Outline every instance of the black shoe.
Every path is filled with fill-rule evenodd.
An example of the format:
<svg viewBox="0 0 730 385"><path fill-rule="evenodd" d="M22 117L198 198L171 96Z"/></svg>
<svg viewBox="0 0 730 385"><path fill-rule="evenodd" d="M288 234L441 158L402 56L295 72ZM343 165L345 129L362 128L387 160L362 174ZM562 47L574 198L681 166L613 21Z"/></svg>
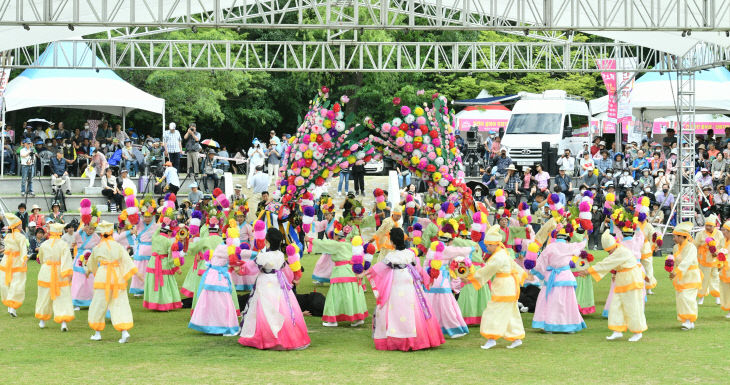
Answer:
<svg viewBox="0 0 730 385"><path fill-rule="evenodd" d="M66 190L66 195L72 195L70 190Z"/></svg>

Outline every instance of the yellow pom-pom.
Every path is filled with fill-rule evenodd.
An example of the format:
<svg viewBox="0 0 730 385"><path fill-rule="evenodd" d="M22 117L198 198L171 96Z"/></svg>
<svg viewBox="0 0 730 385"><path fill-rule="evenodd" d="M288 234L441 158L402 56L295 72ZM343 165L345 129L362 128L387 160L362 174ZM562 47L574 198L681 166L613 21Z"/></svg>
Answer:
<svg viewBox="0 0 730 385"><path fill-rule="evenodd" d="M124 194L127 195L131 195L133 194L133 190L132 189L128 187L129 188L124 189Z"/></svg>
<svg viewBox="0 0 730 385"><path fill-rule="evenodd" d="M358 246L362 245L363 242L361 236L356 236L352 238L351 242L353 246Z"/></svg>
<svg viewBox="0 0 730 385"><path fill-rule="evenodd" d="M442 261L440 260L431 260L430 263L431 268L434 269L438 270L440 269L442 265Z"/></svg>
<svg viewBox="0 0 730 385"><path fill-rule="evenodd" d="M386 202L384 201L376 204L377 208L380 210L384 210L387 206Z"/></svg>
<svg viewBox="0 0 730 385"><path fill-rule="evenodd" d="M301 265L300 261L297 261L292 264L289 265L291 269L293 272L297 272L297 271L301 270Z"/></svg>
<svg viewBox="0 0 730 385"><path fill-rule="evenodd" d="M641 203L642 206L649 207L650 201L650 199L646 196L642 198Z"/></svg>
<svg viewBox="0 0 730 385"><path fill-rule="evenodd" d="M422 238L417 236L413 238L413 242L416 246L417 245L421 244L422 240Z"/></svg>
<svg viewBox="0 0 730 385"><path fill-rule="evenodd" d="M537 243L533 242L528 245L528 251L535 253L537 253L539 250L539 246Z"/></svg>
<svg viewBox="0 0 730 385"><path fill-rule="evenodd" d="M615 201L615 197L614 193L607 193L606 196L605 200L608 201L613 202Z"/></svg>
<svg viewBox="0 0 730 385"><path fill-rule="evenodd" d="M502 189L497 189L495 193L495 197L499 197L503 196L504 193Z"/></svg>

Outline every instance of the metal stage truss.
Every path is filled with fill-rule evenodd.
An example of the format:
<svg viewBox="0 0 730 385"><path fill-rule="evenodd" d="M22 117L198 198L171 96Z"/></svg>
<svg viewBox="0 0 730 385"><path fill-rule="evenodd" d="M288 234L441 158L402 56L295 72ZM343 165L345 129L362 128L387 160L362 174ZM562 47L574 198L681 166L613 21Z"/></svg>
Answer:
<svg viewBox="0 0 730 385"><path fill-rule="evenodd" d="M344 24L347 28L431 30L435 26L441 29L515 30L520 32L524 29L554 31L558 30L613 31L713 31L730 29L730 0L448 0L173 0L0 0L0 25L57 26L140 27L170 27L283 28L338 29L342 27L333 15L343 9L353 18Z"/></svg>
<svg viewBox="0 0 730 385"><path fill-rule="evenodd" d="M16 58L12 68L34 68L141 69L283 71L394 72L595 72L618 71L661 72L676 71L679 63L686 70L700 69L728 62L730 51L719 46L703 47L703 51L712 50L713 54L681 60L657 50L624 43L536 42L431 42L280 41L154 40L128 39L92 39L88 40L70 40L53 52L53 64L41 67L37 60L44 48L39 45L9 50L9 55ZM627 69L619 66L614 70L602 70L597 67L597 60L623 57L636 57L640 67ZM86 57L81 53L90 51L79 49L80 45L88 45L93 55ZM667 63L663 66L654 66L659 62Z"/></svg>

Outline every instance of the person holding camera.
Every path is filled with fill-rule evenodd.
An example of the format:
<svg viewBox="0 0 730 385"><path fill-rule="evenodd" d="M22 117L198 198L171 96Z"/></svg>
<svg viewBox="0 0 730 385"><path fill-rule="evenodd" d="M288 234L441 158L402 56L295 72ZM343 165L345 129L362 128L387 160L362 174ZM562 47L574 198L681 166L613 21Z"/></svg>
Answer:
<svg viewBox="0 0 730 385"><path fill-rule="evenodd" d="M248 158L249 158L247 175L252 175L252 171L256 170L258 166L263 166L266 152L259 141L257 137L252 142L252 147L248 151Z"/></svg>
<svg viewBox="0 0 730 385"><path fill-rule="evenodd" d="M163 146L165 151L165 155L168 156L170 161L175 168L178 168L182 149L182 143L180 133L176 129L176 125L174 122L170 122L169 126L169 130L165 131L163 135Z"/></svg>
<svg viewBox="0 0 730 385"><path fill-rule="evenodd" d="M571 149L565 149L563 156L559 158L556 162L560 170L564 170L566 175L572 178L575 167L575 158L571 156Z"/></svg>
<svg viewBox="0 0 730 385"><path fill-rule="evenodd" d="M152 173L156 173L156 171L161 169L163 165L164 157L164 149L161 147L159 139L155 138L150 148L148 153L145 158L145 163L149 165Z"/></svg>
<svg viewBox="0 0 730 385"><path fill-rule="evenodd" d="M186 169L188 173L199 174L199 153L202 148L199 142L201 138L200 134L196 128L196 123L190 123L187 131L184 136L187 159L187 165Z"/></svg>
<svg viewBox="0 0 730 385"><path fill-rule="evenodd" d="M206 192L212 192L212 190L218 187L220 179L219 175L216 172L217 161L215 158L215 151L212 149L210 149L207 154L206 158L203 160L202 165L204 175L203 180L203 185ZM208 180L212 178L213 184L213 188L211 189L208 188Z"/></svg>
<svg viewBox="0 0 730 385"><path fill-rule="evenodd" d="M23 146L20 151L22 181L21 188L21 194L25 195L27 190L28 196L35 197L33 191L32 178L35 172L35 151L32 145L31 140L27 138L23 140Z"/></svg>
<svg viewBox="0 0 730 385"><path fill-rule="evenodd" d="M70 187L71 185L70 178L67 169L67 163L63 155L63 151L56 151L56 157L51 160L51 173L52 171L51 180L52 187L54 190L62 190L64 183L66 186L66 194L71 195Z"/></svg>

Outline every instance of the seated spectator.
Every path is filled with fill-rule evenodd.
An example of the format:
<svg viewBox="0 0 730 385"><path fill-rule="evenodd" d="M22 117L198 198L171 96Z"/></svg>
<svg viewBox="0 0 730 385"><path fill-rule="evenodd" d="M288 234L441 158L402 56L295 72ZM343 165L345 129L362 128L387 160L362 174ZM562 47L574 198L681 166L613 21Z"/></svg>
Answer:
<svg viewBox="0 0 730 385"><path fill-rule="evenodd" d="M137 163L133 153L130 139L126 139L124 143L124 147L122 149L122 153L123 166L128 170L129 170L132 176L136 176L138 169Z"/></svg>
<svg viewBox="0 0 730 385"><path fill-rule="evenodd" d="M656 200L651 203L652 208L649 215L649 221L655 226L663 225L665 216L664 217L664 212L660 209L660 205Z"/></svg>
<svg viewBox="0 0 730 385"><path fill-rule="evenodd" d="M725 185L717 185L716 191L713 195L715 204L724 205L730 203L729 197L725 189Z"/></svg>
<svg viewBox="0 0 730 385"><path fill-rule="evenodd" d="M122 169L120 172L121 187L121 191L124 193L127 189L131 189L133 194L137 195L137 187L133 180L129 178L129 171L126 169Z"/></svg>
<svg viewBox="0 0 730 385"><path fill-rule="evenodd" d="M654 186L654 179L650 174L650 170L647 168L642 170L642 174L639 178L638 180L639 188L644 191L647 187L653 190Z"/></svg>
<svg viewBox="0 0 730 385"><path fill-rule="evenodd" d="M63 213L60 210L60 203L56 201L55 200L52 204L51 208L51 212L49 215L49 224L52 219L55 223L59 223L64 224L65 222Z"/></svg>
<svg viewBox="0 0 730 385"><path fill-rule="evenodd" d="M624 155L619 152L614 155L613 167L612 167L616 174L617 175L622 174L624 170L628 170L629 168L627 163L624 159Z"/></svg>
<svg viewBox="0 0 730 385"><path fill-rule="evenodd" d="M649 165L648 161L645 157L645 154L643 150L639 149L636 157L633 161L631 166L629 168L632 173L632 178L639 178L643 169L648 169Z"/></svg>
<svg viewBox="0 0 730 385"><path fill-rule="evenodd" d="M213 189L217 188L220 180L220 176L216 172L218 161L214 159L215 155L215 151L211 149L203 160L201 169L203 174L203 184L204 188L207 192L211 192ZM211 189L208 188L208 180L212 178L213 184L213 188Z"/></svg>
<svg viewBox="0 0 730 385"><path fill-rule="evenodd" d="M29 223L33 222L33 227L37 227L42 228L46 226L46 221L45 217L41 212L41 207L36 204L34 204L31 209L31 213L28 219Z"/></svg>
<svg viewBox="0 0 730 385"><path fill-rule="evenodd" d="M109 208L109 212L114 212L121 211L123 198L122 192L117 184L116 177L113 176L111 167L107 167L101 179L102 194L107 198L107 204Z"/></svg>
<svg viewBox="0 0 730 385"><path fill-rule="evenodd" d="M675 197L669 191L669 184L662 185L662 189L655 194L656 201L659 203L661 210L665 212L665 217L668 216L673 206Z"/></svg>
<svg viewBox="0 0 730 385"><path fill-rule="evenodd" d="M590 169L592 170L585 173L584 172L582 179L582 183L590 187L597 187L598 185L598 170L596 169Z"/></svg>
<svg viewBox="0 0 730 385"><path fill-rule="evenodd" d="M188 195L188 198L193 205L196 205L202 200L203 194L198 188L198 183L194 182L190 184L191 191Z"/></svg>
<svg viewBox="0 0 730 385"><path fill-rule="evenodd" d="M66 194L71 195L70 187L71 185L70 178L67 169L67 163L62 151L57 151L55 157L51 161L51 184L53 189L63 189L63 186L66 185Z"/></svg>
<svg viewBox="0 0 730 385"><path fill-rule="evenodd" d="M41 227L34 228L34 236L29 239L29 259L36 261L40 245L46 240L46 233L45 229Z"/></svg>
<svg viewBox="0 0 730 385"><path fill-rule="evenodd" d="M18 211L14 214L20 219L22 228L24 232L27 231L29 220L29 215L27 211L26 210L26 204L21 202L18 206Z"/></svg>
<svg viewBox="0 0 730 385"><path fill-rule="evenodd" d="M728 165L724 158L722 153L717 153L715 158L712 162L711 174L714 184L724 184Z"/></svg>
<svg viewBox="0 0 730 385"><path fill-rule="evenodd" d="M65 159L67 166L67 171L75 173L78 175L78 163L76 162L77 158L77 154L75 149L70 141L71 140L66 140L63 145L63 158Z"/></svg>
<svg viewBox="0 0 730 385"><path fill-rule="evenodd" d="M224 171L225 172L229 171L230 165L229 161L226 159L218 159L218 168ZM223 145L221 150L218 152L217 156L221 157L222 158L229 158L230 156L227 150L225 145Z"/></svg>
<svg viewBox="0 0 730 385"><path fill-rule="evenodd" d="M593 159L590 154L591 153L585 152L584 151L583 156L583 157L580 161L580 169L581 167L580 175L581 177L587 174L588 173L592 173L593 169L595 168L595 164Z"/></svg>
<svg viewBox="0 0 730 385"><path fill-rule="evenodd" d="M546 191L549 187L550 176L548 172L544 171L541 164L536 164L536 174L533 178L534 181L536 181L538 189L541 191Z"/></svg>
<svg viewBox="0 0 730 385"><path fill-rule="evenodd" d="M712 177L711 177L708 169L704 167L702 167L699 172L695 175L695 180L696 182L699 186L704 188L704 187L708 186L712 189Z"/></svg>
<svg viewBox="0 0 730 385"><path fill-rule="evenodd" d="M609 158L609 154L607 150L603 150L599 154L601 156L594 161L596 167L599 171L599 176L604 176L607 170L613 168L613 161Z"/></svg>

